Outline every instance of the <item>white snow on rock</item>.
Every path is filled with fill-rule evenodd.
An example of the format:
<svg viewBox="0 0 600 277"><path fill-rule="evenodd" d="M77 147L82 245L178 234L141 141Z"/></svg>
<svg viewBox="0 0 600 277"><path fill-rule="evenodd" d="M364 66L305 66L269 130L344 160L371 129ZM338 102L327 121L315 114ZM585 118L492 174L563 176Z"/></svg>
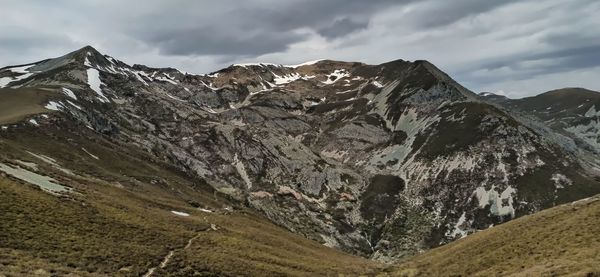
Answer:
<svg viewBox="0 0 600 277"><path fill-rule="evenodd" d="M271 63L260 62L250 63L241 63L233 64L232 66L242 67L261 66L271 66L278 67L297 68L303 66L316 64L317 63L324 60L325 59L318 59L316 60L308 61L303 63L292 65L286 65Z"/></svg>
<svg viewBox="0 0 600 277"><path fill-rule="evenodd" d="M75 175L72 171L61 166L56 160L52 158L41 154L37 154L27 151L29 154L38 159L53 166L55 168L69 175Z"/></svg>
<svg viewBox="0 0 600 277"><path fill-rule="evenodd" d="M170 211L174 214L180 216L188 217L189 215L188 213L176 211Z"/></svg>
<svg viewBox="0 0 600 277"><path fill-rule="evenodd" d="M33 74L26 70L31 67L33 66L31 65L24 65L26 66L15 67L8 69L11 70L13 72L23 74Z"/></svg>
<svg viewBox="0 0 600 277"><path fill-rule="evenodd" d="M492 186L488 192L484 187L478 187L474 192L478 200L479 208L483 208L489 204L490 206L490 213L497 216L504 216L509 215L514 218L515 211L513 205L513 196L516 192L516 190L510 186L500 193L495 190L495 186ZM507 200L507 204L506 206L503 204L504 200Z"/></svg>
<svg viewBox="0 0 600 277"><path fill-rule="evenodd" d="M467 213L463 212L459 219L452 229L451 228L452 231L449 230L447 234L448 235L451 237L454 237L459 236L459 238L462 238L466 236L467 235L467 231L463 230L463 226L466 221L466 214Z"/></svg>
<svg viewBox="0 0 600 277"><path fill-rule="evenodd" d="M12 79L14 78L8 77L3 77L1 78L0 79L0 88L4 88L5 87L14 80Z"/></svg>
<svg viewBox="0 0 600 277"><path fill-rule="evenodd" d="M69 100L66 101L72 106L80 110L82 110L82 108L78 105Z"/></svg>
<svg viewBox="0 0 600 277"><path fill-rule="evenodd" d="M98 95L98 100L101 102L106 103L110 102L108 98L103 94L101 87L102 83L99 76L99 70L92 68L87 69L88 84L93 91Z"/></svg>
<svg viewBox="0 0 600 277"><path fill-rule="evenodd" d="M29 122L30 123L36 126L39 126L38 122L34 119L30 119Z"/></svg>
<svg viewBox="0 0 600 277"><path fill-rule="evenodd" d="M62 90L63 94L64 94L69 97L75 100L77 100L77 98L73 91L67 88L62 88Z"/></svg>
<svg viewBox="0 0 600 277"><path fill-rule="evenodd" d="M600 116L600 110L596 111L595 105L592 105L588 111L586 112L584 116L587 117L593 117Z"/></svg>
<svg viewBox="0 0 600 277"><path fill-rule="evenodd" d="M551 179L554 183L556 188L559 189L561 189L565 187L565 185L568 186L572 185L572 181L569 178L564 175L559 173L556 173L552 175Z"/></svg>
<svg viewBox="0 0 600 277"><path fill-rule="evenodd" d="M167 97L171 98L171 99L183 102L187 102L186 101L171 95L172 94L166 93L165 93Z"/></svg>
<svg viewBox="0 0 600 277"><path fill-rule="evenodd" d="M293 68L297 68L303 66L312 65L317 63L321 61L323 61L323 59L320 59L316 60L308 61L306 62L294 65L285 65L285 67Z"/></svg>
<svg viewBox="0 0 600 277"><path fill-rule="evenodd" d="M42 190L51 194L57 195L61 193L71 192L73 190L71 188L61 185L54 179L50 177L37 174L37 173L29 171L23 168L17 166L15 167L2 163L0 163L0 170L19 179L31 184L35 185L41 188Z"/></svg>
<svg viewBox="0 0 600 277"><path fill-rule="evenodd" d="M328 75L326 81L322 82L325 84L332 84L345 77L349 77L351 75L344 69L336 69L334 72Z"/></svg>
<svg viewBox="0 0 600 277"><path fill-rule="evenodd" d="M37 171L38 169L38 165L36 163L19 160L17 160L15 161L22 165L32 170Z"/></svg>
<svg viewBox="0 0 600 277"><path fill-rule="evenodd" d="M90 52L87 52L84 63L85 66L92 67L92 65L89 60L88 57L92 55L91 54Z"/></svg>
<svg viewBox="0 0 600 277"><path fill-rule="evenodd" d="M93 158L97 160L99 160L99 157L94 155L84 148L82 147L81 149L86 153Z"/></svg>
<svg viewBox="0 0 600 277"><path fill-rule="evenodd" d="M259 66L274 66L279 67L283 65L271 63L239 63L237 64L233 64L232 66L242 67Z"/></svg>
<svg viewBox="0 0 600 277"><path fill-rule="evenodd" d="M384 85L377 81L373 81L372 84L377 87L379 88L383 88L384 86Z"/></svg>
<svg viewBox="0 0 600 277"><path fill-rule="evenodd" d="M162 74L167 77L159 76L160 77L155 77L155 79L161 81L170 83L174 85L175 85L179 84L173 80L175 79L169 75L165 73Z"/></svg>
<svg viewBox="0 0 600 277"><path fill-rule="evenodd" d="M198 210L199 210L206 213L212 213L213 211L206 209L202 208L198 208Z"/></svg>
<svg viewBox="0 0 600 277"><path fill-rule="evenodd" d="M301 78L301 75L297 73L293 73L288 75L280 76L273 73L274 77L275 75L274 81L276 85L280 85L289 83L297 80Z"/></svg>
<svg viewBox="0 0 600 277"><path fill-rule="evenodd" d="M63 108L64 108L62 104L63 103L53 101L49 101L45 106L45 108L50 110L59 111Z"/></svg>
<svg viewBox="0 0 600 277"><path fill-rule="evenodd" d="M128 72L132 74L135 77L142 83L147 86L148 86L147 80L153 81L153 78L149 76L146 72L142 71L133 70L128 68L124 68L123 70Z"/></svg>
<svg viewBox="0 0 600 277"><path fill-rule="evenodd" d="M5 88L8 84L13 82L22 80L27 78L34 74L26 70L31 67L33 66L31 65L27 65L25 66L10 68L6 69L15 73L21 74L21 75L14 77L4 77L0 78L0 88Z"/></svg>

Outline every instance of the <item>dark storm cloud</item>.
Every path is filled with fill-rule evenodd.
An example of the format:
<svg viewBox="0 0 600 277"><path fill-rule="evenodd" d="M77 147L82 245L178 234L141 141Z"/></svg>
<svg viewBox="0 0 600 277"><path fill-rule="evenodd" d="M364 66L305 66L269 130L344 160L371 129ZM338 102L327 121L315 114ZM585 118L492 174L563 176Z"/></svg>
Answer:
<svg viewBox="0 0 600 277"><path fill-rule="evenodd" d="M257 56L268 53L285 51L291 44L304 40L307 36L303 29L312 30L327 38L339 38L360 29L365 29L373 13L391 6L413 2L412 0L396 1L383 0L377 1L347 0L309 0L305 1L225 1L215 2L207 8L203 1L179 5L177 1L167 6L159 5L156 9L136 19L137 24L128 28L131 35L159 47L161 53L175 55L224 55Z"/></svg>
<svg viewBox="0 0 600 277"><path fill-rule="evenodd" d="M160 49L162 53L169 55L221 55L258 56L263 54L284 51L288 45L302 40L307 36L303 34L285 33L272 34L266 33L240 33L236 35L225 33L215 33L213 29L205 27L200 27L191 29L177 30L149 34L144 36L148 43L154 44Z"/></svg>

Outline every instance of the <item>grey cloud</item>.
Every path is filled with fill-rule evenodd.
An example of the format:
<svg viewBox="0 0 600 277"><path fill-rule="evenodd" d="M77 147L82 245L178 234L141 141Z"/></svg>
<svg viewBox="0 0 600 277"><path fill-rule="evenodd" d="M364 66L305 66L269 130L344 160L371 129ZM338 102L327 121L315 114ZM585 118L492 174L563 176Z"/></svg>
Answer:
<svg viewBox="0 0 600 277"><path fill-rule="evenodd" d="M0 34L0 50L5 51L9 50L14 51L25 52L37 48L44 48L61 46L72 45L72 41L67 37L63 35L56 35L48 34L31 29L14 26L7 26Z"/></svg>
<svg viewBox="0 0 600 277"><path fill-rule="evenodd" d="M53 1L34 0L30 1L5 1L0 13L0 65L28 62L61 54L88 44L130 63L143 63L152 66L174 66L192 72L209 72L228 64L242 61L295 62L319 58L339 59L378 63L396 59L428 59L473 90L479 90L490 84L522 80L581 69L591 69L600 67L600 32L597 27L600 22L596 16L600 11L600 2L593 0L501 0L495 1L473 0L383 0L377 1L355 0L206 0L202 1L118 0L61 0ZM586 86L597 83L589 77Z"/></svg>
<svg viewBox="0 0 600 277"><path fill-rule="evenodd" d="M488 70L492 71L502 69L507 69L511 71L504 74L504 78L515 80L524 80L536 75L549 74L577 69L582 69L600 66L600 45L595 45L562 49L540 53L532 53L528 55L522 55L496 58L497 61L482 64L476 68L472 69L471 72L478 70ZM499 76L477 76L478 82L489 82ZM541 65L533 67L527 65L531 63L538 63ZM469 72L462 71L461 75L469 75ZM544 66L548 64L551 66Z"/></svg>
<svg viewBox="0 0 600 277"><path fill-rule="evenodd" d="M221 4L217 3L207 10L197 3L189 5L171 5L167 7L160 5L160 9L153 10L144 16L138 17L136 21L141 23L128 28L129 34L158 47L162 53L169 55L217 55L258 56L264 54L285 51L291 44L304 40L307 36L296 31L305 28L310 29L327 38L338 38L367 27L369 19L376 11L394 5L412 2L413 0L396 1L384 0L379 1L343 0L322 1L318 0L308 0L306 1L263 1L269 5L258 5L258 1L225 1ZM233 9L226 8L233 3L237 7Z"/></svg>
<svg viewBox="0 0 600 277"><path fill-rule="evenodd" d="M303 40L307 35L288 33L275 34L269 33L245 34L241 32L234 34L231 33L225 34L217 32L210 28L196 28L198 29L177 30L153 34L149 34L145 36L147 42L157 46L161 52L167 55L226 55L249 56L257 56L268 53L284 51L291 44Z"/></svg>
<svg viewBox="0 0 600 277"><path fill-rule="evenodd" d="M347 18L343 18L335 21L332 25L318 29L318 33L323 36L332 39L345 36L353 32L360 30L366 29L368 25L368 22L357 22Z"/></svg>
<svg viewBox="0 0 600 277"><path fill-rule="evenodd" d="M502 6L508 4L518 1L519 0L496 0L492 1L470 0L458 0L448 1L444 3L440 1L432 1L430 0L409 14L410 20L414 27L421 29L422 28L435 28L453 23L470 16L481 14Z"/></svg>

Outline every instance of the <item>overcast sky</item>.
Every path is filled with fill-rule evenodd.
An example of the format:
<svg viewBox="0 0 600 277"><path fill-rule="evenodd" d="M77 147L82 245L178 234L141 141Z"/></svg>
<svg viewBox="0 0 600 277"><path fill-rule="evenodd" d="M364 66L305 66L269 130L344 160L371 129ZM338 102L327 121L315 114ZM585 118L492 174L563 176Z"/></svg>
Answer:
<svg viewBox="0 0 600 277"><path fill-rule="evenodd" d="M289 64L324 58L376 64L397 59L411 60L422 59L429 60L474 92L491 91L514 97L522 97L557 88L576 86L600 90L600 22L600 0L539 0L521 1L499 0L310 0L216 0L212 1L152 0L123 1L119 0L0 0L0 66L30 62L61 55L89 44L100 51L131 64L138 63L158 67L170 66L193 73L207 73L235 63L256 61Z"/></svg>

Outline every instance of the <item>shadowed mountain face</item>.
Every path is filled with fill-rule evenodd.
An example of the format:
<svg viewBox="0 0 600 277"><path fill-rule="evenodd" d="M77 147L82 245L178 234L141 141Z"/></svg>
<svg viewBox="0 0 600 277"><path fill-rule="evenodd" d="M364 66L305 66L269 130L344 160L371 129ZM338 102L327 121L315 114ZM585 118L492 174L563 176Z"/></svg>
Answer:
<svg viewBox="0 0 600 277"><path fill-rule="evenodd" d="M170 68L151 68L141 65L130 66L88 47L61 57L23 66L0 69L0 103L27 105L29 109L12 109L11 114L0 114L2 139L16 140L23 128L60 128L73 124L86 131L86 140L106 139L121 146L141 152L214 190L228 200L245 206L292 232L346 252L385 261L392 261L545 208L600 193L600 185L595 172L597 145L592 142L599 115L598 93L589 91L553 92L522 100L494 99L475 95L428 62L399 60L379 65L324 60L295 66L264 64L234 65L207 75L192 75ZM14 99L19 93L32 100ZM64 128L65 132L80 132L75 128ZM585 102L571 101L574 94Z"/></svg>

